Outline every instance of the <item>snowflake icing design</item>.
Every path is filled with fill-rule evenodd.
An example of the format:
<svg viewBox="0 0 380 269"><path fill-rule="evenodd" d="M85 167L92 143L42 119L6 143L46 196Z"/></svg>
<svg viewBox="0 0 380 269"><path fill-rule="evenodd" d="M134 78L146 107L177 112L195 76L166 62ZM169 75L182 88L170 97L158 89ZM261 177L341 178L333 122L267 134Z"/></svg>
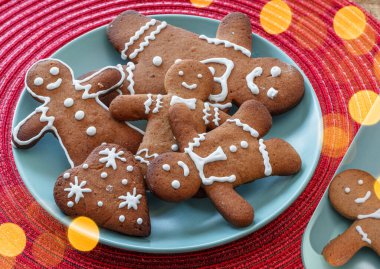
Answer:
<svg viewBox="0 0 380 269"><path fill-rule="evenodd" d="M143 197L142 196L141 194L136 195L136 187L134 187L133 190L133 194L130 194L128 191L126 196L119 196L118 198L126 201L121 202L119 206L119 209L125 207L126 205L128 209L132 208L136 210L137 210L137 204L141 204L139 200Z"/></svg>
<svg viewBox="0 0 380 269"><path fill-rule="evenodd" d="M106 167L108 167L113 166L111 167L115 170L117 169L116 160L117 159L118 159L123 162L126 162L126 158L122 157L122 156L124 153L124 151L120 151L116 153L116 148L112 148L111 150L108 148L105 149L99 152L100 155L106 155L106 157L103 157L98 160L102 163L106 163Z"/></svg>
<svg viewBox="0 0 380 269"><path fill-rule="evenodd" d="M70 182L70 188L65 188L64 191L69 192L68 196L66 197L71 198L75 193L75 202L76 204L81 200L79 199L84 198L83 192L84 193L88 193L93 191L89 188L81 188L85 186L87 182L86 181L82 181L79 185L78 181L78 177L76 175L75 177L75 184L74 184Z"/></svg>

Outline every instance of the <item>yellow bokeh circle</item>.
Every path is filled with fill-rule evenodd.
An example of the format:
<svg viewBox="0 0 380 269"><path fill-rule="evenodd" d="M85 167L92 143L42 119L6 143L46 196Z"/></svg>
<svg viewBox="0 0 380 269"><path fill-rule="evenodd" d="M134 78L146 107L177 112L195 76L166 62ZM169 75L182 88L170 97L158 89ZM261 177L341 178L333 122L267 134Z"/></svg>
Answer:
<svg viewBox="0 0 380 269"><path fill-rule="evenodd" d="M99 229L97 225L94 221L89 218L81 216L73 220L68 229L68 238L71 245L76 249L82 251L90 251L95 248L98 243L99 239Z"/></svg>
<svg viewBox="0 0 380 269"><path fill-rule="evenodd" d="M364 13L358 8L354 6L347 6L340 9L336 14L333 21L333 25L335 33L341 38L346 40L350 40L358 38L365 31L366 25L366 17Z"/></svg>
<svg viewBox="0 0 380 269"><path fill-rule="evenodd" d="M368 114L375 102L378 97L378 94L370 90L363 90L355 93L350 99L348 105L350 115L353 120L360 124L370 124L374 119L365 120Z"/></svg>
<svg viewBox="0 0 380 269"><path fill-rule="evenodd" d="M375 181L374 186L374 190L377 198L380 200L380 178L379 178Z"/></svg>
<svg viewBox="0 0 380 269"><path fill-rule="evenodd" d="M287 30L291 23L292 19L292 12L289 6L282 0L272 0L266 4L261 11L260 16L260 21L261 25L266 32L270 34L278 34L282 33Z"/></svg>
<svg viewBox="0 0 380 269"><path fill-rule="evenodd" d="M190 1L194 7L201 8L207 7L214 1L212 0L190 0Z"/></svg>
<svg viewBox="0 0 380 269"><path fill-rule="evenodd" d="M345 153L349 145L350 141L350 136L349 132L342 128L334 126L331 126L324 128L323 135L323 140L322 153L327 156L334 158L338 158L342 157Z"/></svg>
<svg viewBox="0 0 380 269"><path fill-rule="evenodd" d="M17 225L13 223L5 223L0 225L0 255L8 257L14 257L22 253L26 245L26 237L25 233L23 229Z"/></svg>

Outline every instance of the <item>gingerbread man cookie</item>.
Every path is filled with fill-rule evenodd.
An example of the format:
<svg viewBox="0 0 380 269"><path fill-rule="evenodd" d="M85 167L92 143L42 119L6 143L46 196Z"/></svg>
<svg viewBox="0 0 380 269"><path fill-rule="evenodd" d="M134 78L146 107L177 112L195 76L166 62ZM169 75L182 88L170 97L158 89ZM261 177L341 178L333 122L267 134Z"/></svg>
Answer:
<svg viewBox="0 0 380 269"><path fill-rule="evenodd" d="M142 142L136 155L136 159L140 161L144 170L151 160L163 153L178 150L178 146L170 127L169 118L169 108L178 103L185 104L189 109L191 118L187 119L199 133L205 132L207 128L211 129L223 123L229 116L225 113L207 102L203 102L207 99L212 89L213 80L210 72L206 65L194 60L183 60L178 62L169 69L165 78L165 87L168 93L164 95L141 94L117 96L112 102L110 106L110 111L113 117L118 120L136 120L147 119L148 121L144 137Z"/></svg>
<svg viewBox="0 0 380 269"><path fill-rule="evenodd" d="M112 118L106 106L99 100L99 96L107 93L120 86L124 79L124 74L119 67L108 66L81 80L75 80L72 69L61 61L54 59L45 59L37 62L30 68L26 76L26 83L27 91L38 101L44 103L15 127L13 131L12 141L15 146L21 148L30 148L41 139L45 133L52 132L58 139L65 152L71 167L83 162L92 150L103 142L118 143L132 152L136 151L142 139L142 132L128 123L118 122Z"/></svg>
<svg viewBox="0 0 380 269"><path fill-rule="evenodd" d="M70 169L64 172L58 179L55 185L54 192L54 197L59 208L66 214L70 216L87 216L96 222L99 226L128 235L139 236L148 236L150 233L150 220L143 178L139 166L135 160L133 154L118 145L103 143L102 145L94 149L83 164Z"/></svg>
<svg viewBox="0 0 380 269"><path fill-rule="evenodd" d="M208 65L214 77L214 91L209 97L210 102L215 103L221 108L231 107L231 102L241 105L244 101L253 99L263 103L272 114L279 114L288 111L300 102L304 94L304 82L301 73L294 67L277 59L271 58L251 58L252 40L251 25L248 17L241 13L232 13L226 16L219 25L216 38L198 35L170 25L165 22L146 17L134 11L126 11L115 18L108 28L108 36L111 42L120 53L124 60L129 59L130 61L125 69L126 75L126 80L122 88L124 93L165 93L163 79L170 66L178 59L191 59L200 61Z"/></svg>
<svg viewBox="0 0 380 269"><path fill-rule="evenodd" d="M327 262L334 266L341 266L345 264L363 247L368 247L372 249L380 256L380 202L378 195L375 191L375 187L376 179L371 175L361 170L351 169L338 174L332 181L329 190L329 198L332 205L340 214L346 218L354 221L352 225L343 233L328 243L328 245L324 248L322 253Z"/></svg>
<svg viewBox="0 0 380 269"><path fill-rule="evenodd" d="M167 201L178 202L190 198L202 187L217 209L225 219L234 225L242 227L252 224L254 215L252 206L233 189L238 186L266 176L277 175L291 175L297 173L301 167L301 159L295 150L286 142L280 139L271 139L265 142L261 137L268 132L271 126L271 117L267 109L259 102L251 100L244 103L236 113L222 125L207 133L199 134L188 119L190 119L189 108L179 103L170 109L171 126L174 134L181 145L187 145L183 153L166 153L157 157L148 168L147 183L151 191L159 197ZM193 142L187 143L191 138Z"/></svg>

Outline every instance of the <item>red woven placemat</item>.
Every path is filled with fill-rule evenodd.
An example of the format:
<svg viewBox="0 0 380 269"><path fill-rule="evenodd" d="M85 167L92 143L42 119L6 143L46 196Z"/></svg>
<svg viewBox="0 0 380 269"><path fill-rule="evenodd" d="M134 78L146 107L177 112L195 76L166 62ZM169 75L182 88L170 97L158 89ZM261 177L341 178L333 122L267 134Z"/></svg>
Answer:
<svg viewBox="0 0 380 269"><path fill-rule="evenodd" d="M302 268L300 249L302 234L311 216L341 159L359 126L352 118L366 110L373 100L371 92L378 92L378 82L375 74L380 74L378 64L380 60L379 48L376 44L379 36L380 26L371 16L363 11L367 22L365 30L359 37L349 41L342 40L333 29L334 17L341 8L354 4L346 0L285 0L292 17L290 26L280 34L269 34L260 22L260 15L267 0L215 0L206 7L196 7L189 0L177 1L155 1L151 0L111 1L92 0L84 1L25 0L0 2L0 213L0 223L11 222L20 226L26 232L27 244L23 252L16 257L5 257L0 255L0 268L39 268L43 266L54 266L68 268L88 267L167 268L214 267L237 268ZM231 11L242 11L250 16L254 32L271 41L291 56L309 78L319 99L324 119L324 135L323 150L319 165L306 189L291 207L271 223L253 234L227 245L194 253L170 255L135 253L99 245L92 252L85 253L77 251L69 245L64 227L51 217L37 204L24 186L14 164L11 147L11 121L18 98L24 87L23 79L26 71L36 60L47 57L68 42L92 29L108 23L118 14L127 9L133 9L145 14L181 13L221 19ZM348 107L349 101L356 92L368 90L355 97L357 109L353 108L350 115ZM207 0L191 1L199 4Z"/></svg>

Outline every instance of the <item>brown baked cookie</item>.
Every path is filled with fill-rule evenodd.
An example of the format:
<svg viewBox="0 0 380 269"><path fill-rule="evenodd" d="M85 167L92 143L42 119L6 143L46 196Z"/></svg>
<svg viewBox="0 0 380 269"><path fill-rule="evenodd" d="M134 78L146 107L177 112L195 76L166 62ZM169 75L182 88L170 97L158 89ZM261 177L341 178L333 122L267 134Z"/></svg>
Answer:
<svg viewBox="0 0 380 269"><path fill-rule="evenodd" d="M324 248L322 253L327 262L334 266L341 266L347 263L361 248L366 247L372 248L380 256L380 201L376 194L374 187L376 180L373 176L366 172L360 170L352 169L338 174L332 181L329 190L329 198L332 205L340 214L346 218L355 221L345 232L334 239Z"/></svg>
<svg viewBox="0 0 380 269"><path fill-rule="evenodd" d="M124 74L119 67L108 66L81 80L75 80L72 69L61 61L54 59L45 59L37 62L30 68L26 76L26 89L35 99L44 103L18 124L13 131L12 141L15 146L21 148L30 148L41 139L45 133L52 132L58 139L65 152L71 167L82 163L93 149L103 142L117 143L135 153L142 139L142 132L128 123L116 121L112 118L106 106L99 101L99 97L119 87L124 79Z"/></svg>
<svg viewBox="0 0 380 269"><path fill-rule="evenodd" d="M110 111L113 117L118 120L136 120L147 119L148 121L144 137L142 142L136 155L136 159L142 164L143 172L152 159L163 153L178 150L178 146L170 127L169 118L169 108L175 104L182 103L188 107L190 112L189 114L190 118L186 119L189 124L188 128L194 128L197 132L202 133L219 125L229 118L227 114L205 101L211 92L213 83L212 75L206 65L194 60L182 60L173 65L168 71L165 78L165 87L168 93L164 95L141 94L117 96L110 105Z"/></svg>
<svg viewBox="0 0 380 269"><path fill-rule="evenodd" d="M216 38L207 37L203 35L198 35L142 15L134 11L126 11L115 18L110 24L107 31L110 41L120 53L124 60L129 59L129 67L125 69L126 75L126 81L122 87L123 93L133 92L140 93L165 93L163 78L170 67L177 59L191 59L200 61L208 65L214 77L214 91L209 97L210 102L218 104L219 108L227 108L231 106L231 102L241 105L244 101L253 99L263 103L272 114L280 114L289 110L300 102L304 94L304 82L301 73L294 67L274 58L251 58L251 25L248 17L241 13L232 13L226 16L219 25Z"/></svg>
<svg viewBox="0 0 380 269"><path fill-rule="evenodd" d="M139 166L135 160L133 154L127 151L121 146L114 144L107 144L105 143L93 150L84 163L66 171L59 177L55 185L54 192L54 197L59 208L66 214L70 216L85 216L90 218L96 222L99 226L128 235L139 236L148 236L150 233L150 220L143 178Z"/></svg>
<svg viewBox="0 0 380 269"><path fill-rule="evenodd" d="M297 173L301 168L301 159L295 150L286 142L280 139L271 139L265 142L261 137L267 133L271 126L271 117L267 109L259 102L251 100L244 103L234 115L219 127L205 134L199 134L188 119L190 119L190 110L182 104L178 104L170 108L170 119L173 132L177 140L181 146L187 145L183 153L167 153L157 157L148 168L147 178L146 182L152 192L165 201L179 202L190 198L202 187L217 209L225 219L234 225L241 227L250 225L253 221L254 214L252 206L233 189L238 186L266 176L277 175L291 175ZM191 138L192 142L187 143Z"/></svg>

